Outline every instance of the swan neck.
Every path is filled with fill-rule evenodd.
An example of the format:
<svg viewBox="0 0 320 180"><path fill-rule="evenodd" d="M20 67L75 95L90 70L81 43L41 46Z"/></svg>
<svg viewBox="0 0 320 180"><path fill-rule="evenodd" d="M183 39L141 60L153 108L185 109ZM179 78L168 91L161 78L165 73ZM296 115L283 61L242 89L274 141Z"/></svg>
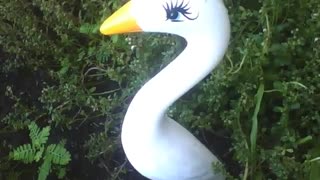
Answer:
<svg viewBox="0 0 320 180"><path fill-rule="evenodd" d="M138 128L144 127L154 133L154 128L162 127L159 125L163 122L166 111L174 102L198 83L214 69L223 57L227 44L216 43L206 36L204 38L188 39L187 38L188 44L184 51L181 54L141 88L133 99L126 114L125 121L131 121ZM132 129L133 124L129 125Z"/></svg>

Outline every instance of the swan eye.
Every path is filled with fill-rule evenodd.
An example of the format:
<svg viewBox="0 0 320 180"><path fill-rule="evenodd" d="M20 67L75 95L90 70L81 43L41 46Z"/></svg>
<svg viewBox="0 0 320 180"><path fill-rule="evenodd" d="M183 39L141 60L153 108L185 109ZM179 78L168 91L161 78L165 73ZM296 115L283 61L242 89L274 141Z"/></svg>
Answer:
<svg viewBox="0 0 320 180"><path fill-rule="evenodd" d="M184 21L182 17L184 17L189 20L193 20L197 19L198 16L194 18L192 18L190 17L191 13L190 11L189 13L190 7L188 7L189 3L184 3L184 1L182 1L178 6L178 0L175 5L174 5L172 1L171 1L170 5L167 1L166 5L163 5L164 8L166 12L167 20L171 20L173 22L180 22Z"/></svg>

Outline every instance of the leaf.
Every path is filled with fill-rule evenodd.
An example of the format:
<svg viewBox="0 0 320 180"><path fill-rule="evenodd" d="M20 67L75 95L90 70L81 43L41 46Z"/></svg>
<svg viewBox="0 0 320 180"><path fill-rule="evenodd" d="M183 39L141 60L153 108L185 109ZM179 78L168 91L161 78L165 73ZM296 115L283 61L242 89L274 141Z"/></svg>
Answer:
<svg viewBox="0 0 320 180"><path fill-rule="evenodd" d="M309 180L318 180L320 176L320 170L319 172L320 168L320 162L314 162L311 164L310 177L309 175Z"/></svg>
<svg viewBox="0 0 320 180"><path fill-rule="evenodd" d="M68 164L71 159L71 155L70 154L64 147L58 144L52 144L48 146L46 152L46 158L48 158L55 164L64 165Z"/></svg>
<svg viewBox="0 0 320 180"><path fill-rule="evenodd" d="M301 105L300 107L300 103L296 102L296 103L290 105L290 107L288 107L292 110L295 110L300 109Z"/></svg>
<svg viewBox="0 0 320 180"><path fill-rule="evenodd" d="M31 140L33 145L36 144L37 137L40 131L40 129L35 122L31 122L28 126L30 133L29 131L29 136Z"/></svg>
<svg viewBox="0 0 320 180"><path fill-rule="evenodd" d="M86 23L80 26L82 27L79 28L79 32L85 34L95 34L99 31L100 25L98 24L90 24Z"/></svg>
<svg viewBox="0 0 320 180"><path fill-rule="evenodd" d="M38 137L38 142L39 146L40 146L46 143L48 139L48 137L50 134L50 128L51 130L50 126L46 126L48 127L43 128L39 134Z"/></svg>
<svg viewBox="0 0 320 180"><path fill-rule="evenodd" d="M318 180L320 176L320 170L319 172L320 166L320 145L317 145L319 146L312 148L314 149L309 150L309 154L310 154L312 158L309 162L310 164L311 162L310 166L311 164L310 171L309 180Z"/></svg>
<svg viewBox="0 0 320 180"><path fill-rule="evenodd" d="M71 64L68 58L63 58L61 61L61 66L62 66L58 73L61 75L65 74L70 68L71 66Z"/></svg>
<svg viewBox="0 0 320 180"><path fill-rule="evenodd" d="M44 151L44 147L42 145L38 151L37 151L35 155L34 160L37 162L41 159Z"/></svg>
<svg viewBox="0 0 320 180"><path fill-rule="evenodd" d="M252 126L250 135L251 151L252 156L253 160L254 161L255 161L255 157L256 145L258 130L258 117L257 117L260 110L260 108L264 92L264 84L260 84L258 91L255 97L256 99L256 104L254 112L252 119Z"/></svg>
<svg viewBox="0 0 320 180"><path fill-rule="evenodd" d="M26 144L22 145L13 150L14 151L10 153L12 158L15 160L19 160L24 162L25 163L30 163L34 161L35 159L36 150L34 148L31 144Z"/></svg>
<svg viewBox="0 0 320 180"><path fill-rule="evenodd" d="M40 131L40 129L35 122L31 122L28 127L30 132L29 135L33 146L38 149L39 148L44 144L46 143L50 134L50 126L48 126L44 128Z"/></svg>
<svg viewBox="0 0 320 180"><path fill-rule="evenodd" d="M46 180L48 175L49 175L51 168L52 163L51 162L49 159L45 159L41 166L39 168L38 180Z"/></svg>
<svg viewBox="0 0 320 180"><path fill-rule="evenodd" d="M64 66L59 70L59 74L62 75L66 73L69 69L69 66Z"/></svg>
<svg viewBox="0 0 320 180"><path fill-rule="evenodd" d="M96 87L93 87L89 89L89 92L92 93L96 91Z"/></svg>
<svg viewBox="0 0 320 180"><path fill-rule="evenodd" d="M118 35L115 35L111 36L111 39L113 43L117 43L119 39L119 36Z"/></svg>

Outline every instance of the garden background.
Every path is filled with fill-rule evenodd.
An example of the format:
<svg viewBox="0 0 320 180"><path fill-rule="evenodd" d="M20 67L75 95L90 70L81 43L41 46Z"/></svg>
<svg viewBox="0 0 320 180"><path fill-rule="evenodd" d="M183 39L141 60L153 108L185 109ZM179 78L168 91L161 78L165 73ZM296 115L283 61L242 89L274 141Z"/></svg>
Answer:
<svg viewBox="0 0 320 180"><path fill-rule="evenodd" d="M103 20L123 4L124 0L1 0L0 5L0 179L14 180L19 179L134 179L143 179L129 164L122 150L119 136L122 120L132 97L144 83L169 63L185 46L184 40L175 36L163 34L141 34L119 35L109 37L101 35L98 30ZM232 38L223 62L204 80L174 104L168 111L169 115L188 129L222 159L224 170L230 179L320 179L320 32L320 0L225 0L230 16L232 28Z"/></svg>

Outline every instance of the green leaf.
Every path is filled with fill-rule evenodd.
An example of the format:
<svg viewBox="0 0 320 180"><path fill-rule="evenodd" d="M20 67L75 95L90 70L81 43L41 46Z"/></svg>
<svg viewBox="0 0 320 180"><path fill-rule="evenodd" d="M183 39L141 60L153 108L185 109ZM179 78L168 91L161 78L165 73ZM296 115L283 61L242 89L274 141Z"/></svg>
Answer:
<svg viewBox="0 0 320 180"><path fill-rule="evenodd" d="M40 146L46 143L48 139L48 137L50 134L50 128L51 130L50 126L46 126L48 127L43 128L39 134L38 137L38 141L37 139L39 146Z"/></svg>
<svg viewBox="0 0 320 180"><path fill-rule="evenodd" d="M316 161L311 162L310 174L309 179L310 180L318 180L320 176L320 160Z"/></svg>
<svg viewBox="0 0 320 180"><path fill-rule="evenodd" d="M89 92L92 93L96 91L96 87L93 87L89 89Z"/></svg>
<svg viewBox="0 0 320 180"><path fill-rule="evenodd" d="M300 103L296 102L298 103L291 104L290 107L291 110L295 110L300 109Z"/></svg>
<svg viewBox="0 0 320 180"><path fill-rule="evenodd" d="M37 163L42 157L44 151L44 147L42 145L36 153L34 158Z"/></svg>
<svg viewBox="0 0 320 180"><path fill-rule="evenodd" d="M15 160L19 160L25 163L30 163L34 161L35 159L36 150L35 150L31 144L25 144L23 145L22 145L13 150L14 151L10 153L12 158Z"/></svg>
<svg viewBox="0 0 320 180"><path fill-rule="evenodd" d="M64 147L58 144L52 144L48 146L46 152L46 158L48 158L55 164L64 165L68 164L71 159L71 155L70 154Z"/></svg>
<svg viewBox="0 0 320 180"><path fill-rule="evenodd" d="M110 37L112 38L111 39L113 43L117 43L119 39L119 35L114 35Z"/></svg>
<svg viewBox="0 0 320 180"><path fill-rule="evenodd" d="M49 159L45 159L41 166L39 167L38 180L46 180L48 175L49 175L51 168L52 163L51 162Z"/></svg>
<svg viewBox="0 0 320 180"><path fill-rule="evenodd" d="M253 160L254 161L255 161L256 145L257 138L258 134L258 113L259 113L262 100L264 92L264 84L260 84L258 91L255 97L256 99L256 104L254 112L252 119L252 126L250 135L251 151L252 156Z"/></svg>
<svg viewBox="0 0 320 180"><path fill-rule="evenodd" d="M71 65L71 64L68 58L63 58L61 61L61 68L58 73L60 74L58 75L63 75L70 69Z"/></svg>
<svg viewBox="0 0 320 180"><path fill-rule="evenodd" d="M29 136L31 140L33 145L36 145L37 144L36 140L37 142L39 131L40 133L40 129L35 122L31 122L28 126L30 133L29 131Z"/></svg>
<svg viewBox="0 0 320 180"><path fill-rule="evenodd" d="M85 34L95 34L99 31L100 25L98 24L94 24L84 23L86 24L82 24L79 29L79 32Z"/></svg>
<svg viewBox="0 0 320 180"><path fill-rule="evenodd" d="M29 135L33 146L38 149L39 148L44 144L46 143L50 134L50 126L48 126L44 128L40 131L40 129L35 122L31 122L28 127L30 132Z"/></svg>

